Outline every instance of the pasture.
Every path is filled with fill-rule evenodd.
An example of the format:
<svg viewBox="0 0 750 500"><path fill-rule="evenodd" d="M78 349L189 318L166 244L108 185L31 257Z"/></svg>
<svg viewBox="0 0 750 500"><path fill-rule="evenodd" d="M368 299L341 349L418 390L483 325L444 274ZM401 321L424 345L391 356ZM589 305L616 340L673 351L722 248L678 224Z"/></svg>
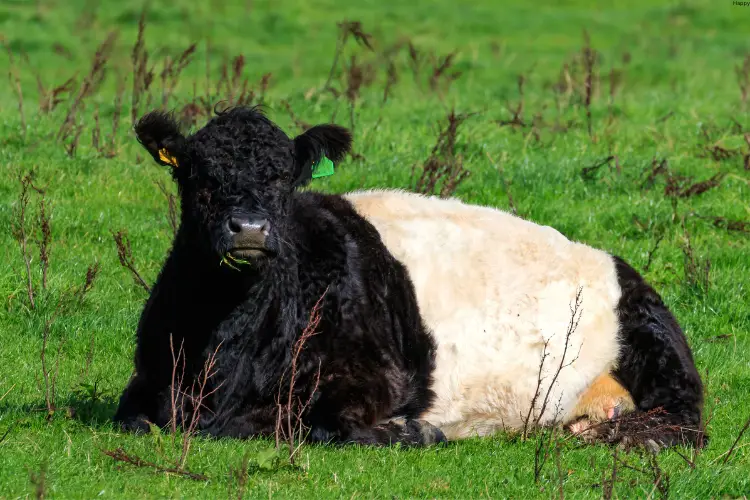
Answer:
<svg viewBox="0 0 750 500"><path fill-rule="evenodd" d="M585 1L541 2L476 0L468 6L455 2L218 1L149 3L81 0L10 0L0 4L3 85L0 89L0 298L0 497L74 498L111 497L446 498L631 498L738 498L750 494L750 350L750 47L747 36L750 8L724 1L617 1L593 8ZM166 430L139 437L121 433L109 422L132 371L134 334L143 303L170 246L179 209L168 170L155 164L137 143L132 132L133 119L155 108L171 109L188 125L201 126L219 102L263 104L270 118L293 136L309 125L333 121L354 131L353 153L330 176L314 179L309 189L339 193L362 188L392 187L450 194L469 202L498 206L628 260L658 290L685 330L706 388L707 447L699 452L682 447L655 455L588 444L565 433L544 431L471 440L428 449L303 446L290 465L287 452L272 440L211 440Z"/></svg>

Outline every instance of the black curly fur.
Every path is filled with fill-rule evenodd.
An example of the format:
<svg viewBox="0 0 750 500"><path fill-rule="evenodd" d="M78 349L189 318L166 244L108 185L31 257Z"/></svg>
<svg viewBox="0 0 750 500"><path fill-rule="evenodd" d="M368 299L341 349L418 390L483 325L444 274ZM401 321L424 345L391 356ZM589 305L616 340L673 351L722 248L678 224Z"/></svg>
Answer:
<svg viewBox="0 0 750 500"><path fill-rule="evenodd" d="M140 141L158 161L158 149L167 148L179 164L172 169L180 190L182 208L181 223L172 248L143 311L138 328L134 376L123 394L114 419L127 429L144 429L148 420L162 427L169 422L171 370L170 333L176 346L183 342L187 360L184 386L189 387L209 354L221 343L216 360L219 374L210 381L217 389L203 411L199 428L210 435L244 437L274 433L276 420L276 399L283 374L289 375L292 347L306 326L315 302L323 295L318 333L307 340L297 363L296 395L304 402L311 395L320 368L319 385L304 420L312 440L372 444L428 444L446 439L439 430L415 419L431 405L434 395L430 388L436 347L420 316L413 287L406 270L385 248L376 230L342 197L294 190L310 178L309 166L325 154L336 162L346 154L352 141L347 131L334 125L317 126L293 140L255 108L234 108L221 113L193 135L183 138L170 115L151 113L135 126ZM224 231L227 218L238 214L263 217L271 222L264 255L235 270L220 263L231 244ZM394 417L405 417L406 423L383 423Z"/></svg>
<svg viewBox="0 0 750 500"><path fill-rule="evenodd" d="M638 441L638 436L655 441L662 446L671 446L684 443L699 446L705 445L708 439L702 428L703 385L684 334L674 317L656 291L629 265L622 258L614 257L615 264L622 293L617 309L620 323L620 352L617 369L613 374L631 394L640 413L610 424L620 430L612 436ZM665 413L653 411L661 408Z"/></svg>

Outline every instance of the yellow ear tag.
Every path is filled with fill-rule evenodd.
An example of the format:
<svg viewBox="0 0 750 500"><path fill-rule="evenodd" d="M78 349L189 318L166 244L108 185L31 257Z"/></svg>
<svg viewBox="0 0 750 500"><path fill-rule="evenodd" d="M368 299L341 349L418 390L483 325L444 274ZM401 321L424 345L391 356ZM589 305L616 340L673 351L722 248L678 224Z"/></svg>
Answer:
<svg viewBox="0 0 750 500"><path fill-rule="evenodd" d="M162 161L175 167L178 167L178 163L175 157L170 154L165 148L163 148L159 150L159 157Z"/></svg>

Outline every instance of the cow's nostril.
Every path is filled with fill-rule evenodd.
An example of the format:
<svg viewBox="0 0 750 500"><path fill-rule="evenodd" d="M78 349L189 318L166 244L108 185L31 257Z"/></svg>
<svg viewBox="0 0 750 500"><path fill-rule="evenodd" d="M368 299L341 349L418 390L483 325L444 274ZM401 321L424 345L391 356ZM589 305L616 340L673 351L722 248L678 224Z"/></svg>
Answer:
<svg viewBox="0 0 750 500"><path fill-rule="evenodd" d="M236 217L231 217L227 223L227 227L230 233L237 234L243 230L243 226L248 222Z"/></svg>

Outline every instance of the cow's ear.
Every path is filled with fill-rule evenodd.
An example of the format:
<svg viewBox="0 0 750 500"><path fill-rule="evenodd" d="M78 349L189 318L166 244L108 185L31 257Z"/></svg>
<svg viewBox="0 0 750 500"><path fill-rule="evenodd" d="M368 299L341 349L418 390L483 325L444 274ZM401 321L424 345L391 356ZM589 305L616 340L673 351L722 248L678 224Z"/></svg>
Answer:
<svg viewBox="0 0 750 500"><path fill-rule="evenodd" d="M151 155L158 164L179 168L180 162L184 152L185 138L180 131L177 122L171 114L159 111L154 111L143 116L134 127L137 139Z"/></svg>
<svg viewBox="0 0 750 500"><path fill-rule="evenodd" d="M332 124L325 124L312 127L294 139L296 167L296 177L295 186L305 186L314 176L314 169L323 164L327 159L334 163L341 161L350 150L352 143L351 133L345 128Z"/></svg>

